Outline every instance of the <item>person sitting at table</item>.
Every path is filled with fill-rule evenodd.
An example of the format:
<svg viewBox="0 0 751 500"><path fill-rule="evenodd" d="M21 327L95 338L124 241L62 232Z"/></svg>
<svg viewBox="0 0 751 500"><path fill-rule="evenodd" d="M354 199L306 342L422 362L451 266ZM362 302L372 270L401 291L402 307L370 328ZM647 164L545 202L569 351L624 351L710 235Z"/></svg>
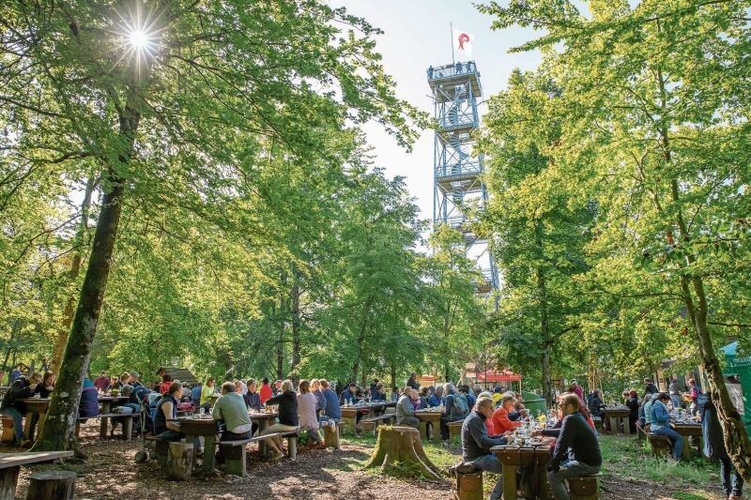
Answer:
<svg viewBox="0 0 751 500"><path fill-rule="evenodd" d="M509 413L515 410L517 401L513 396L505 395L501 400L500 406L494 411L491 419L492 421L493 429L495 434L502 434L508 431L512 431L522 425L523 420L511 421L508 416Z"/></svg>
<svg viewBox="0 0 751 500"><path fill-rule="evenodd" d="M415 415L415 411L413 401L413 392L417 392L408 386L404 388L402 395L396 405L396 419L398 425L408 426L419 429L420 420Z"/></svg>
<svg viewBox="0 0 751 500"><path fill-rule="evenodd" d="M191 401L194 407L200 407L200 401L203 384L198 380L191 388Z"/></svg>
<svg viewBox="0 0 751 500"><path fill-rule="evenodd" d="M173 379L171 375L165 372L162 376L162 380L159 386L159 393L163 395L168 393L172 383L173 383Z"/></svg>
<svg viewBox="0 0 751 500"><path fill-rule="evenodd" d="M340 403L343 404L354 405L357 401L356 393L357 391L357 385L355 382L351 382L348 386L342 393L340 397Z"/></svg>
<svg viewBox="0 0 751 500"><path fill-rule="evenodd" d="M595 389L588 397L588 408L591 416L596 417L603 418L603 412L604 404L601 391L599 389Z"/></svg>
<svg viewBox="0 0 751 500"><path fill-rule="evenodd" d="M444 395L445 410L441 417L440 427L443 444L446 446L448 445L449 435L448 423L456 421L464 420L469 412L469 407L466 398L462 395L457 393L455 387L452 383L448 382L444 384Z"/></svg>
<svg viewBox="0 0 751 500"><path fill-rule="evenodd" d="M654 434L667 436L671 442L671 455L674 460L680 461L682 456L683 438L680 434L669 426L670 416L666 405L670 400L668 393L657 393L657 401L653 401L650 409L651 419L650 432Z"/></svg>
<svg viewBox="0 0 751 500"><path fill-rule="evenodd" d="M399 388L393 385L390 398L391 402L397 402L401 395L400 392Z"/></svg>
<svg viewBox="0 0 751 500"><path fill-rule="evenodd" d="M298 415L300 428L308 430L308 435L313 445L323 443L319 433L319 424L316 410L318 402L315 396L310 391L310 382L307 380L301 380L299 384L299 392L297 396L298 404Z"/></svg>
<svg viewBox="0 0 751 500"><path fill-rule="evenodd" d="M565 484L565 480L572 477L589 476L598 474L602 463L602 457L596 435L580 411L580 400L578 394L568 393L561 396L560 407L564 416L554 450L553 455L547 467L547 477L555 500L568 500L569 496Z"/></svg>
<svg viewBox="0 0 751 500"><path fill-rule="evenodd" d="M224 382L221 388L221 395L214 405L212 412L212 417L223 426L220 436L219 441L238 441L250 438L252 430L252 425L243 396L237 389L239 384L231 382ZM216 463L223 464L225 460L222 447L220 445L215 455Z"/></svg>
<svg viewBox="0 0 751 500"><path fill-rule="evenodd" d="M21 375L15 379L6 393L0 406L0 414L8 415L13 419L14 425L14 440L13 445L23 447L31 445L31 441L26 439L23 428L23 417L27 410L25 403L21 399L32 397L33 393L37 386L41 381L41 375L35 373L31 378ZM40 375L36 379L34 375ZM29 438L33 437L30 434Z"/></svg>
<svg viewBox="0 0 751 500"><path fill-rule="evenodd" d="M182 396L183 391L182 384L178 382L172 382L167 393L162 396L158 404L154 420L154 434L157 439L165 441L177 441L182 439L186 436L181 432L179 422L174 421L177 417L177 406Z"/></svg>
<svg viewBox="0 0 751 500"><path fill-rule="evenodd" d="M485 471L494 473L499 475L497 482L489 497L492 500L501 500L503 493L503 482L502 467L498 458L489 450L494 446L507 444L507 438L503 436L492 437L487 434L485 421L492 417L494 404L492 398L481 397L477 400L474 408L464 420L461 431L462 451L462 458L464 463L471 464L476 468Z"/></svg>
<svg viewBox="0 0 751 500"><path fill-rule="evenodd" d="M419 406L414 409L425 409L429 408L428 399L430 396L428 387L424 386L420 388L418 402L419 400Z"/></svg>
<svg viewBox="0 0 751 500"><path fill-rule="evenodd" d="M79 404L79 408L78 417L94 417L99 415L100 411L98 399L98 391L91 380L87 377L85 377L83 383L81 398Z"/></svg>
<svg viewBox="0 0 751 500"><path fill-rule="evenodd" d="M269 378L264 377L261 382L261 386L259 390L259 394L262 405L265 405L266 401L272 397L273 397L273 393L272 389L269 384Z"/></svg>
<svg viewBox="0 0 751 500"><path fill-rule="evenodd" d="M280 395L283 391L282 385L284 381L277 379L275 382L272 395L276 396Z"/></svg>
<svg viewBox="0 0 751 500"><path fill-rule="evenodd" d="M110 378L106 375L106 371L101 371L100 374L93 382L98 391L105 391L111 382Z"/></svg>
<svg viewBox="0 0 751 500"><path fill-rule="evenodd" d="M299 426L298 408L297 397L291 380L283 380L281 388L281 393L277 396L273 397L266 402L267 405L278 405L278 422L268 427L261 432L261 436L269 434L298 430ZM276 461L283 458L282 447L282 439L278 436L267 438L266 442L273 449L272 460Z"/></svg>
<svg viewBox="0 0 751 500"><path fill-rule="evenodd" d="M208 410L211 406L212 402L212 396L214 396L214 391L215 381L214 377L209 377L203 385L200 396L199 405L200 406Z"/></svg>
<svg viewBox="0 0 751 500"><path fill-rule="evenodd" d="M317 401L316 410L319 420L322 413L325 408L326 404L326 400L321 389L320 380L318 379L311 379L310 385L311 393L315 396Z"/></svg>
<svg viewBox="0 0 751 500"><path fill-rule="evenodd" d="M243 395L245 401L248 408L256 411L260 411L261 405L260 395L257 391L257 384L255 380L251 378L247 380L247 393Z"/></svg>
<svg viewBox="0 0 751 500"><path fill-rule="evenodd" d="M703 452L709 459L720 460L720 477L722 487L728 500L743 500L742 491L744 480L735 468L727 452L724 441L723 432L719 421L714 403L717 399L717 392L708 390L708 398L703 407L701 414L701 422L703 442Z"/></svg>
<svg viewBox="0 0 751 500"><path fill-rule="evenodd" d="M430 397L428 397L427 402L429 407L440 407L443 403L443 385L438 385L435 389Z"/></svg>
<svg viewBox="0 0 751 500"><path fill-rule="evenodd" d="M332 420L338 423L341 419L341 407L338 398L333 390L330 390L329 383L326 379L322 379L319 381L325 404L322 414L319 420Z"/></svg>
<svg viewBox="0 0 751 500"><path fill-rule="evenodd" d="M44 399L49 398L55 386L56 376L54 373L47 371L44 375L41 382L36 385L32 397L36 397L37 396ZM32 416L32 420L30 426L29 438L32 439L35 434L36 427L40 418L40 414L35 412Z"/></svg>
<svg viewBox="0 0 751 500"><path fill-rule="evenodd" d="M637 416L637 422L636 424L639 428L644 429L646 428L646 409L647 403L652 400L652 394L646 394L643 399L638 409Z"/></svg>
<svg viewBox="0 0 751 500"><path fill-rule="evenodd" d="M371 394L371 402L386 402L386 395L383 383L378 382L375 387L373 392Z"/></svg>

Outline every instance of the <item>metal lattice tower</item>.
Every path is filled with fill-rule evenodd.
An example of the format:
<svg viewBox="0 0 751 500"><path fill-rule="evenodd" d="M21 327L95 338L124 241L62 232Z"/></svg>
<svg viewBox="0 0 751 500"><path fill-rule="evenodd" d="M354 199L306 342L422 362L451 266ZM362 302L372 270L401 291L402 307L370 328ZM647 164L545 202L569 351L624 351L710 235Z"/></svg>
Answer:
<svg viewBox="0 0 751 500"><path fill-rule="evenodd" d="M500 286L496 264L485 240L472 233L465 225L466 215L463 210L465 203L475 200L484 206L488 199L487 189L481 178L484 168L484 155L472 156L474 141L471 133L479 128L478 101L482 96L481 78L474 61L457 63L428 69L427 74L434 101L434 116L438 125L434 143L434 204L433 221L434 227L440 224L446 224L461 231L465 238L467 256L476 260L485 278L485 283L478 286L478 293L487 293Z"/></svg>

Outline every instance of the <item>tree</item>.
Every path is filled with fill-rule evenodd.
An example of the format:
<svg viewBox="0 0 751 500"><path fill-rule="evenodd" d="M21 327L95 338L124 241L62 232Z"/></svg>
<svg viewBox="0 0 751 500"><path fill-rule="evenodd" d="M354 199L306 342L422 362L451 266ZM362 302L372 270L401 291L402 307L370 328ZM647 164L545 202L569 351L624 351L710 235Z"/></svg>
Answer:
<svg viewBox="0 0 751 500"><path fill-rule="evenodd" d="M85 375L115 251L124 204L129 198L149 202L150 206L184 207L209 220L224 220L223 227L244 222L241 212L234 221L223 210L232 202L238 204L252 196L257 167L272 157L332 159L325 150L326 140L320 133L322 124L334 122L342 127L372 119L378 120L404 145L414 137L408 123L412 108L393 97L391 80L385 76L373 50L373 28L363 21L315 2L259 2L250 10L247 3L227 0L206 5L195 2L164 2L150 10L138 2L120 7L50 2L6 2L0 11L3 22L3 90L0 98L11 116L27 116L28 125L14 147L28 157L55 150L59 160L74 169L72 158L90 158L100 175L103 195L91 251L58 382L59 394L53 398L37 450L71 448L81 384ZM251 236L264 225L256 220L243 229ZM341 35L338 21L352 29Z"/></svg>
<svg viewBox="0 0 751 500"><path fill-rule="evenodd" d="M642 321L663 317L671 309L693 339L709 378L710 388L718 395L718 411L731 459L745 478L751 478L751 446L737 410L729 399L714 343L728 338L721 326L744 324L746 314L726 306L734 295L747 296L747 290L733 287L746 277L749 259L747 214L749 206L747 191L749 171L747 79L744 72L749 36L746 2L732 0L698 3L687 0L668 2L645 0L632 10L627 2L590 2L590 16L582 16L573 2L517 1L504 8L494 2L481 9L496 16L496 29L516 24L544 29L546 34L519 49L542 48L563 93L555 112L563 124L560 141L543 151L559 166L556 180L580 204L595 200L600 210L589 251L599 259L587 276L595 290L613 295L623 294L643 306L639 298L660 299L655 315L642 314Z"/></svg>

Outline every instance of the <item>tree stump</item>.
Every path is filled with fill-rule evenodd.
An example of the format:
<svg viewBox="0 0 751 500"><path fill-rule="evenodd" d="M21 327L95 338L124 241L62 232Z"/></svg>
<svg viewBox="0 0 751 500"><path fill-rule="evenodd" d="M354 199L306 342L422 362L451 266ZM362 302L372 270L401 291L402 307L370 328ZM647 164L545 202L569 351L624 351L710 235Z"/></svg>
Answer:
<svg viewBox="0 0 751 500"><path fill-rule="evenodd" d="M325 447L332 447L339 450L340 443L339 436L338 423L333 425L326 425L321 427L323 430L323 435Z"/></svg>
<svg viewBox="0 0 751 500"><path fill-rule="evenodd" d="M30 477L27 500L65 500L72 499L74 495L76 472L57 470L59 471L34 472Z"/></svg>
<svg viewBox="0 0 751 500"><path fill-rule="evenodd" d="M14 423L12 417L4 415L1 417L2 425L2 435L0 438L0 442L7 443L12 442L15 437L14 429Z"/></svg>
<svg viewBox="0 0 751 500"><path fill-rule="evenodd" d="M380 426L375 451L369 462L365 466L365 468L380 467L383 472L400 475L421 476L433 479L440 479L437 468L429 459L423 449L419 431L415 428L403 426Z"/></svg>
<svg viewBox="0 0 751 500"><path fill-rule="evenodd" d="M167 461L164 468L167 478L171 480L184 480L190 477L192 471L193 455L193 443L173 442L169 442L169 452L167 457ZM213 450L207 450L207 453L213 453Z"/></svg>

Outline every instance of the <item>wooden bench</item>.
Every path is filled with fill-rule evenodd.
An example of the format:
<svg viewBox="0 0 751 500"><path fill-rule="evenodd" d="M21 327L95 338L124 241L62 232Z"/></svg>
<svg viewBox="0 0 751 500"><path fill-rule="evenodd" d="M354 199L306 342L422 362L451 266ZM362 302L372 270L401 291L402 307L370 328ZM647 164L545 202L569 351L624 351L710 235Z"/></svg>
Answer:
<svg viewBox="0 0 751 500"><path fill-rule="evenodd" d="M31 452L0 454L0 500L10 500L14 499L20 470L20 466L48 462L52 462L73 456L73 451L54 451L50 452Z"/></svg>
<svg viewBox="0 0 751 500"><path fill-rule="evenodd" d="M169 441L163 440L152 436L143 438L147 441L155 442L155 446L156 460L159 466L166 466L169 450Z"/></svg>
<svg viewBox="0 0 751 500"><path fill-rule="evenodd" d="M461 472L458 470L454 470L453 472L456 478L454 496L454 500L484 500L483 487L483 474L482 470L477 470L469 472Z"/></svg>
<svg viewBox="0 0 751 500"><path fill-rule="evenodd" d="M449 438L451 438L455 436L461 436L461 431L463 424L463 420L459 421L450 422L446 425L448 425L449 434Z"/></svg>
<svg viewBox="0 0 751 500"><path fill-rule="evenodd" d="M395 420L395 414L383 414L378 416L366 418L363 418L360 423L363 430L372 430L374 435L376 434L378 425L385 423L393 423Z"/></svg>
<svg viewBox="0 0 751 500"><path fill-rule="evenodd" d="M13 417L6 415L2 415L0 419L2 423L2 434L0 437L0 442L7 443L11 443L15 438Z"/></svg>
<svg viewBox="0 0 751 500"><path fill-rule="evenodd" d="M646 435L651 446L652 452L655 457L665 457L670 455L671 447L671 443L670 439L666 436L650 433Z"/></svg>
<svg viewBox="0 0 751 500"><path fill-rule="evenodd" d="M297 447L298 431L291 431L287 432L280 433L281 437L287 438L288 448L288 455L290 459L295 460L297 455Z"/></svg>
<svg viewBox="0 0 751 500"><path fill-rule="evenodd" d="M111 413L101 414L90 417L81 417L77 418L76 431L76 437L78 437L80 432L80 424L90 419L99 419L122 418L124 419L123 430L123 434L124 440L129 441L132 439L133 419L140 416L140 412L136 412L134 413Z"/></svg>
<svg viewBox="0 0 751 500"><path fill-rule="evenodd" d="M247 444L262 441L270 437L282 436L282 433L274 433L261 436L257 436L241 440L233 441L218 441L216 444L221 447L225 462L225 473L244 477L248 474L246 470L247 464L245 448Z"/></svg>
<svg viewBox="0 0 751 500"><path fill-rule="evenodd" d="M597 500L599 497L599 475L594 476L585 476L568 478L569 487L571 500Z"/></svg>
<svg viewBox="0 0 751 500"><path fill-rule="evenodd" d="M642 441L646 441L647 437L647 432L645 428L643 427L637 422L636 429L637 442L641 443Z"/></svg>
<svg viewBox="0 0 751 500"><path fill-rule="evenodd" d="M603 425L602 418L598 416L591 416L592 420L595 426L596 431L601 434L603 433Z"/></svg>

